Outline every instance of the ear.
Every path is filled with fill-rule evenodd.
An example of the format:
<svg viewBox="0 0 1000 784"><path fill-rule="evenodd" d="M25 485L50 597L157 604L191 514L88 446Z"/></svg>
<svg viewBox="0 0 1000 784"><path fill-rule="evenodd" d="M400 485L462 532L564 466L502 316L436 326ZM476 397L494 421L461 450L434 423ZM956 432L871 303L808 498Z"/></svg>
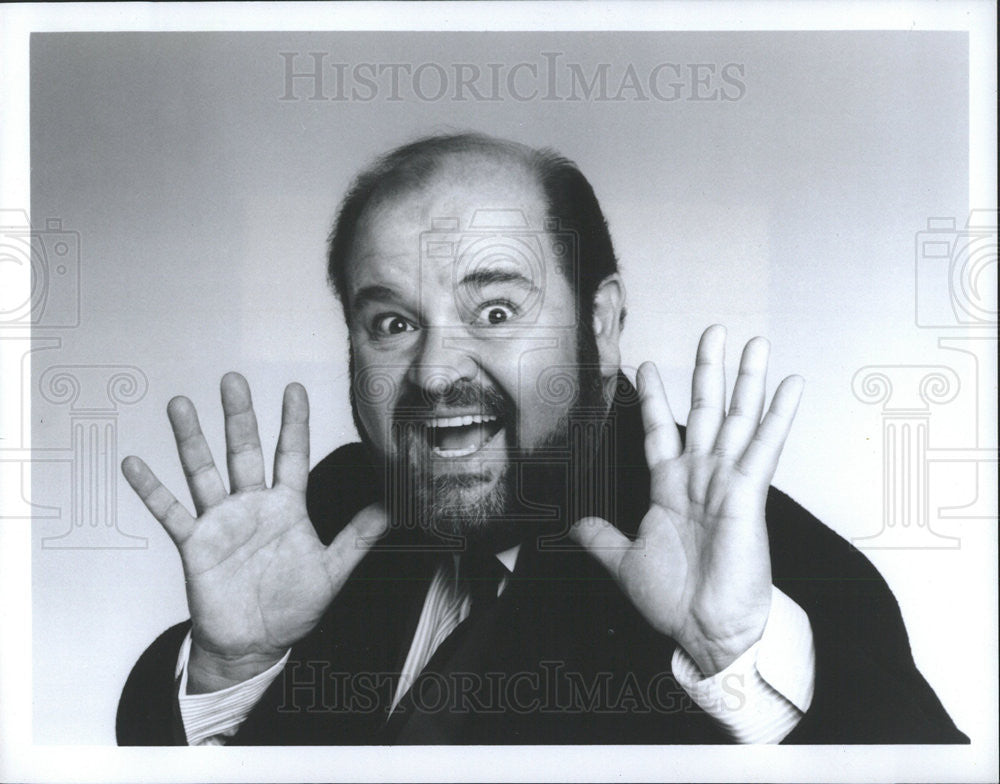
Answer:
<svg viewBox="0 0 1000 784"><path fill-rule="evenodd" d="M607 379L616 376L620 367L620 340L626 295L624 284L619 274L615 273L604 278L598 286L594 296L593 319L593 331L598 351L602 376Z"/></svg>

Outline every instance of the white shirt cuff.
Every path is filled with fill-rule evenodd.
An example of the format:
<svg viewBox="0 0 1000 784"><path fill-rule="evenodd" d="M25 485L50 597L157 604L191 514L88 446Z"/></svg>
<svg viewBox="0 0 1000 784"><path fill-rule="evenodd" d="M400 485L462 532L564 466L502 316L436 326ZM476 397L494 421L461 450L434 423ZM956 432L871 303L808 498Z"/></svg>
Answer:
<svg viewBox="0 0 1000 784"><path fill-rule="evenodd" d="M771 607L762 638L722 671L705 679L693 659L678 645L672 659L672 670L677 681L699 707L715 719L737 743L778 743L792 731L811 704L815 681L815 654L813 636L807 615L795 602L773 585Z"/></svg>
<svg viewBox="0 0 1000 784"><path fill-rule="evenodd" d="M290 649L280 660L265 671L246 681L216 692L191 695L187 694L188 668L192 633L188 632L182 644L175 671L175 679L179 679L178 698L181 717L188 745L223 745L228 738L233 736L271 683L282 671L290 655Z"/></svg>

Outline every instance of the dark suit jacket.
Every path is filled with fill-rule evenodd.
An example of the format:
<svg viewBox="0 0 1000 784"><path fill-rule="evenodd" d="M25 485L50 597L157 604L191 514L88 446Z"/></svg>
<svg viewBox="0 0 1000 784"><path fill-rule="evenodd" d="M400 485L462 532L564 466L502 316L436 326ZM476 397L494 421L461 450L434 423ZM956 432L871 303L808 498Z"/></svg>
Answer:
<svg viewBox="0 0 1000 784"><path fill-rule="evenodd" d="M650 628L596 561L561 537L525 541L506 590L492 608L466 622L441 647L391 717L387 712L439 554L419 550L411 531L396 530L365 557L312 633L294 647L287 667L266 692L229 744L306 745L425 743L581 743L724 743L728 740L674 680L669 664L676 643ZM774 584L798 603L809 616L816 647L815 695L811 706L785 743L967 743L915 666L898 606L883 578L861 553L781 492L771 488L766 507ZM572 522L582 514L600 513L631 535L649 506L649 473L644 458L642 424L633 388L625 382L604 428L595 436L584 471L611 478L574 497L562 523ZM179 647L190 624L171 627L140 657L125 686L118 710L117 735L120 745L183 745L173 674ZM354 514L380 496L379 478L359 443L337 449L312 470L308 491L309 513L323 541L329 541ZM740 700L739 684L732 684L732 700Z"/></svg>

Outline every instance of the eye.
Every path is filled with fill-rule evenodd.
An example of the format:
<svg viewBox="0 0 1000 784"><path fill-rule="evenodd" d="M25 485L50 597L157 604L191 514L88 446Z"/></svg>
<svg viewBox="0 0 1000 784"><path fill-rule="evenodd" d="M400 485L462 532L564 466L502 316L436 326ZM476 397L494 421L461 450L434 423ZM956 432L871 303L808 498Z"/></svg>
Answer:
<svg viewBox="0 0 1000 784"><path fill-rule="evenodd" d="M414 331L416 327L404 318L396 314L384 314L375 318L373 322L373 330L376 334L384 336L389 335L395 335L410 331Z"/></svg>
<svg viewBox="0 0 1000 784"><path fill-rule="evenodd" d="M492 325L500 325L516 317L516 313L513 307L505 303L488 303L480 309L477 323Z"/></svg>

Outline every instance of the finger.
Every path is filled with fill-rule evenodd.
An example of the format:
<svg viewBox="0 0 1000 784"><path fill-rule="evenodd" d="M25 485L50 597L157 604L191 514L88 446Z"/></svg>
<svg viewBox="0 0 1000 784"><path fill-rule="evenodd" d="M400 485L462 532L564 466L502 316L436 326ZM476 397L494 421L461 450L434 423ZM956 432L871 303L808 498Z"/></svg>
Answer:
<svg viewBox="0 0 1000 784"><path fill-rule="evenodd" d="M786 441L799 404L804 386L804 379L799 376L789 376L783 380L776 391L768 411L743 455L737 464L745 474L765 485L769 485L776 469L781 452Z"/></svg>
<svg viewBox="0 0 1000 784"><path fill-rule="evenodd" d="M571 527L569 533L571 538L583 547L617 579L619 575L621 562L627 551L632 547L632 542L610 523L602 518L588 517L580 520Z"/></svg>
<svg viewBox="0 0 1000 784"><path fill-rule="evenodd" d="M388 527L388 519L383 504L375 503L359 511L326 549L329 573L338 587L349 575Z"/></svg>
<svg viewBox="0 0 1000 784"><path fill-rule="evenodd" d="M703 334L699 342L692 382L692 403L687 425L685 451L692 453L706 453L712 448L725 413L725 381L724 354L726 331L722 325L711 325Z"/></svg>
<svg viewBox="0 0 1000 784"><path fill-rule="evenodd" d="M760 423L765 399L767 368L770 346L766 339L757 337L747 343L742 354L738 376L734 388L728 413L722 425L715 446L715 452L721 455L740 457Z"/></svg>
<svg viewBox="0 0 1000 784"><path fill-rule="evenodd" d="M676 457L681 451L681 443L678 429L670 408L662 382L655 364L646 361L640 367L637 374L637 385L640 398L643 423L645 434L645 452L648 465L652 468L661 462Z"/></svg>
<svg viewBox="0 0 1000 784"><path fill-rule="evenodd" d="M287 386L284 393L282 409L282 422L275 456L274 471L274 483L286 485L302 492L306 490L309 471L309 405L305 388L300 384L294 383Z"/></svg>
<svg viewBox="0 0 1000 784"><path fill-rule="evenodd" d="M189 537L194 527L194 519L186 509L177 500L140 458L133 456L124 458L121 466L122 472L129 484L155 518L164 528L177 545Z"/></svg>
<svg viewBox="0 0 1000 784"><path fill-rule="evenodd" d="M249 386L245 378L238 373L230 372L223 377L220 386L224 414L227 449L227 461L231 492L237 492L265 488L265 466Z"/></svg>
<svg viewBox="0 0 1000 784"><path fill-rule="evenodd" d="M181 463L192 497L196 511L199 516L207 509L219 503L227 497L227 492L202 431L195 408L189 399L179 396L170 400L167 407L167 413L174 435Z"/></svg>

